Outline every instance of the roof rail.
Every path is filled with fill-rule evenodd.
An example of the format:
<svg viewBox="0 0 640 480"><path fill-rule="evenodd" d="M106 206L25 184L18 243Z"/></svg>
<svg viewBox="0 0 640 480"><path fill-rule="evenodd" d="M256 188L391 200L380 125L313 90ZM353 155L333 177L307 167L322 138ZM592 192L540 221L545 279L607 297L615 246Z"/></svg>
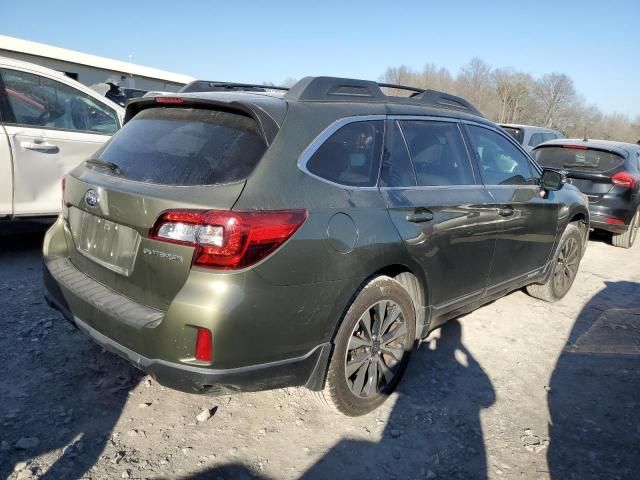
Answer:
<svg viewBox="0 0 640 480"><path fill-rule="evenodd" d="M290 89L286 87L266 85L251 84L231 82L196 80L184 86L179 91L179 93L199 92L218 91L253 91L264 92L268 90L278 90L287 91Z"/></svg>
<svg viewBox="0 0 640 480"><path fill-rule="evenodd" d="M460 97L446 93L433 90L427 90L415 87L376 82L372 81L343 78L321 76L319 77L306 77L297 82L285 95L284 99L301 101L334 102L338 101L367 102L385 102L392 101L425 105L440 108L451 109L465 112L479 116L484 116L471 103ZM381 88L389 88L406 90L414 93L408 97L399 97L384 94Z"/></svg>

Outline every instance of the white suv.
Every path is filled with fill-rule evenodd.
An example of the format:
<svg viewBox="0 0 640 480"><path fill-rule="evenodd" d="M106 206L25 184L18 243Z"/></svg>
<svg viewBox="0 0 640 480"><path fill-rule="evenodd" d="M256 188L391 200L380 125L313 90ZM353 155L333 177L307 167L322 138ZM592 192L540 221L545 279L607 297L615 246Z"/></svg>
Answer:
<svg viewBox="0 0 640 480"><path fill-rule="evenodd" d="M121 127L124 111L121 107L72 79L59 72L33 64L0 57L0 218L47 216L57 215L61 207L61 192L60 183L64 174L89 157Z"/></svg>

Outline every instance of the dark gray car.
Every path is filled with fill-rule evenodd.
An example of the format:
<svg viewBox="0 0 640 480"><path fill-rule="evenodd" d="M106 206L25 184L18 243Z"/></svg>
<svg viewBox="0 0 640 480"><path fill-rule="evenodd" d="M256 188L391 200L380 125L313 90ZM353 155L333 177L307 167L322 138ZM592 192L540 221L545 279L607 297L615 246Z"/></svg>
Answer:
<svg viewBox="0 0 640 480"><path fill-rule="evenodd" d="M591 227L611 233L613 245L627 249L634 245L640 230L640 145L603 140L564 139L546 143L537 147L532 154L542 166L568 171L571 178L571 182L589 197L589 207L591 215Z"/></svg>
<svg viewBox="0 0 640 480"><path fill-rule="evenodd" d="M399 381L415 342L446 321L526 285L532 295L551 301L564 297L576 276L590 219L584 196L554 171L542 171L512 138L463 99L442 93L409 88L413 97L388 97L375 82L325 77L307 77L281 97L258 92L196 93L133 100L128 104L124 128L99 152L65 178L63 212L45 238L45 284L47 301L100 344L127 359L165 385L192 393L218 393L302 385L320 392L341 411L352 416L365 413L382 403Z"/></svg>

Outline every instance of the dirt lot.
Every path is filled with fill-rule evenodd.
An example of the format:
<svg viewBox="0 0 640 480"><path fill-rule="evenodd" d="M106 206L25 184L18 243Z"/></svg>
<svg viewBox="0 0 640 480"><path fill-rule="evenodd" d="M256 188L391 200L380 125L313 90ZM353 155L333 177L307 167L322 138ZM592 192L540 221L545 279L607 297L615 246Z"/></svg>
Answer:
<svg viewBox="0 0 640 480"><path fill-rule="evenodd" d="M296 389L221 397L196 397L163 388L121 359L104 352L45 305L41 292L40 251L41 233L0 238L0 478L95 479L120 478L273 478L472 479L481 478L536 479L640 479L640 244L629 251L614 248L598 238L592 238L576 283L567 298L555 305L544 304L518 291L438 330L418 348L398 392L378 411L354 420L324 410L304 391Z"/></svg>

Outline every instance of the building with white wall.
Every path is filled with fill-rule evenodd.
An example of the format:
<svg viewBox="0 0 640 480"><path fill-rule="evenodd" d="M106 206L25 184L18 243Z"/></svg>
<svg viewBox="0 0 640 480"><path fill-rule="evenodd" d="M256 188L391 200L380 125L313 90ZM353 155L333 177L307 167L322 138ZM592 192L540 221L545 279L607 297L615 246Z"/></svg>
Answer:
<svg viewBox="0 0 640 480"><path fill-rule="evenodd" d="M167 91L176 91L185 84L195 79L187 75L179 74L126 62L84 53L8 36L0 35L0 56L33 63L66 73L67 75L88 86L103 83L108 80L113 81L124 87L146 90Z"/></svg>

